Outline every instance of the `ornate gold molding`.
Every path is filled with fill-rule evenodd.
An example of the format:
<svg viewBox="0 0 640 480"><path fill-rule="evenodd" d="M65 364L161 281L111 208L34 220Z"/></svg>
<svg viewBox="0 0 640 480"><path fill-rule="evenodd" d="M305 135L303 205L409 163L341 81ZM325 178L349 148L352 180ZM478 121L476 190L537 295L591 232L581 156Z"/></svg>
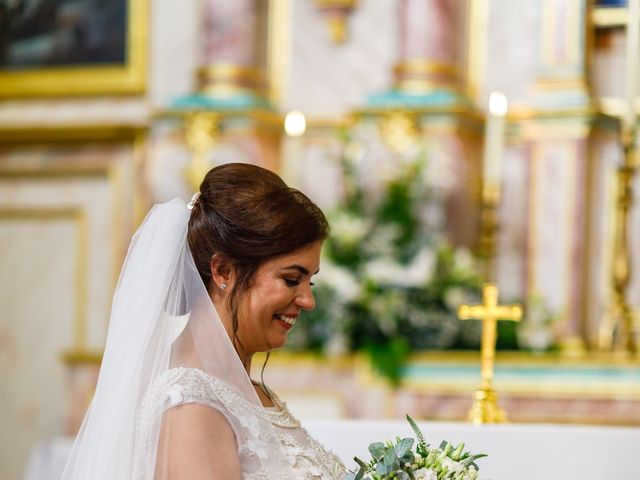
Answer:
<svg viewBox="0 0 640 480"><path fill-rule="evenodd" d="M487 27L489 8L487 0L474 0L466 2L465 27L465 46L464 50L465 68L463 83L465 96L477 103L483 92L485 80L485 69L487 54Z"/></svg>
<svg viewBox="0 0 640 480"><path fill-rule="evenodd" d="M141 125L111 124L73 124L61 125L33 124L24 126L6 125L0 125L0 143L5 144L61 143L66 142L72 143L85 141L98 142L132 141L147 133L148 127Z"/></svg>
<svg viewBox="0 0 640 480"><path fill-rule="evenodd" d="M61 356L63 363L70 365L100 365L103 357L103 352L83 349L79 349L75 348L64 351Z"/></svg>
<svg viewBox="0 0 640 480"><path fill-rule="evenodd" d="M291 62L290 54L291 50L292 28L293 21L291 0L269 0L267 39L267 61L266 74L268 81L269 99L275 104L279 104L283 99L283 93L285 89Z"/></svg>
<svg viewBox="0 0 640 480"><path fill-rule="evenodd" d="M409 92L427 92L435 90L442 90L454 92L458 92L458 84L459 70L457 66L449 64L419 59L414 60L408 60L398 64L393 68L395 79L395 88L402 91Z"/></svg>
<svg viewBox="0 0 640 480"><path fill-rule="evenodd" d="M329 32L330 37L333 42L337 44L341 44L347 39L348 33L347 21L349 16L357 5L357 0L314 0L318 9L325 18Z"/></svg>
<svg viewBox="0 0 640 480"><path fill-rule="evenodd" d="M248 67L225 63L213 64L202 67L198 70L199 92L213 97L220 96L220 97L229 96L245 93L255 94L260 96L264 96L266 91L264 76L261 70L256 67Z"/></svg>

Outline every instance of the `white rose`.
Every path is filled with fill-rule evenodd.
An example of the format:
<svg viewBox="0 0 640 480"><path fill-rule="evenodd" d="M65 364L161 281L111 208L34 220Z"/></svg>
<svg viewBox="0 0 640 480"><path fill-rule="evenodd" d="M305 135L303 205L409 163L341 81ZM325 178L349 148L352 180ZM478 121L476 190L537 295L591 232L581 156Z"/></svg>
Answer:
<svg viewBox="0 0 640 480"><path fill-rule="evenodd" d="M457 472L463 470L464 468L462 464L456 461L455 461L448 457L446 457L442 459L442 465L447 468L449 472Z"/></svg>
<svg viewBox="0 0 640 480"><path fill-rule="evenodd" d="M423 468L414 472L414 476L416 480L437 480L437 473L432 469L427 469Z"/></svg>
<svg viewBox="0 0 640 480"><path fill-rule="evenodd" d="M445 294L445 303L449 309L454 311L457 310L460 305L471 302L471 298L465 289L459 288L454 287L447 290Z"/></svg>
<svg viewBox="0 0 640 480"><path fill-rule="evenodd" d="M379 258L366 263L363 268L364 273L366 276L379 283L388 284L398 284L403 281L404 269L401 265L387 258Z"/></svg>
<svg viewBox="0 0 640 480"><path fill-rule="evenodd" d="M420 286L424 285L430 281L435 271L436 263L436 255L429 247L423 247L414 258L411 264L406 267L400 283L406 286Z"/></svg>
<svg viewBox="0 0 640 480"><path fill-rule="evenodd" d="M368 222L361 217L344 213L333 216L330 223L332 234L339 242L348 245L354 245L361 241L368 231L370 227Z"/></svg>
<svg viewBox="0 0 640 480"><path fill-rule="evenodd" d="M462 247L460 247L455 249L454 256L454 265L457 270L466 271L471 271L474 269L475 263L473 256L469 249Z"/></svg>
<svg viewBox="0 0 640 480"><path fill-rule="evenodd" d="M358 298L361 293L361 286L351 272L344 268L327 261L322 264L318 277L318 281L331 286L339 297L348 302Z"/></svg>

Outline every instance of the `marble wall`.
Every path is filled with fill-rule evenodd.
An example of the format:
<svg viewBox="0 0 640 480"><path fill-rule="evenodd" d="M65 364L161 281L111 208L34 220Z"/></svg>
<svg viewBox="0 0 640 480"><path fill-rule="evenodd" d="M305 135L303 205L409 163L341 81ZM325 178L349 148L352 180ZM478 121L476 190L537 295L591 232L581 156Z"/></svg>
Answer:
<svg viewBox="0 0 640 480"><path fill-rule="evenodd" d="M4 385L0 421L4 426L0 435L0 477L10 479L21 478L29 453L35 444L64 432L72 433L77 427L77 419L70 424L69 404L79 402L84 410L93 385L91 379L73 380L62 361L64 352L78 354L101 350L104 344L112 293L132 226L134 140L115 140L111 143L85 141L77 143L0 143L0 266L2 313L0 320L0 381Z"/></svg>
<svg viewBox="0 0 640 480"><path fill-rule="evenodd" d="M284 77L281 104L282 111L295 109L303 111L312 120L335 120L363 106L367 95L387 89L392 84L392 70L398 54L398 34L399 14L396 1L382 0L374 2L360 2L348 21L348 38L343 44L335 45L329 39L323 17L318 12L313 1L291 2L291 42L286 46L287 70L277 73Z"/></svg>

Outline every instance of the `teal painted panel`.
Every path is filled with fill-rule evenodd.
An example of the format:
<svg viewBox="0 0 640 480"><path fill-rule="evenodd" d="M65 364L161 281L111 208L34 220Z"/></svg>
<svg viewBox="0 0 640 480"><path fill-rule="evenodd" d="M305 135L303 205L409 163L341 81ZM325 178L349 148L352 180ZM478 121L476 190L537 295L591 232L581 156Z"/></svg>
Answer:
<svg viewBox="0 0 640 480"><path fill-rule="evenodd" d="M171 103L171 108L177 110L181 110L200 109L218 111L231 111L255 109L266 109L271 111L275 111L273 107L268 100L255 95L247 94L240 94L231 96L219 97L214 97L201 94L193 94L187 96L181 97L175 100Z"/></svg>
<svg viewBox="0 0 640 480"><path fill-rule="evenodd" d="M610 381L615 382L636 383L640 385L640 368L617 366L604 366L600 367L531 365L523 366L513 366L495 365L495 377L503 380L512 379L532 381L540 380L566 382L589 382L593 381L604 382ZM407 367L405 378L414 381L424 381L440 379L463 380L477 378L480 372L480 366L464 365L428 365L412 364Z"/></svg>
<svg viewBox="0 0 640 480"><path fill-rule="evenodd" d="M399 108L397 107L416 108L451 107L460 104L461 100L460 96L452 92L446 91L436 91L425 94L414 94L403 92L396 90L390 90L385 92L369 95L367 101L367 106L371 108Z"/></svg>

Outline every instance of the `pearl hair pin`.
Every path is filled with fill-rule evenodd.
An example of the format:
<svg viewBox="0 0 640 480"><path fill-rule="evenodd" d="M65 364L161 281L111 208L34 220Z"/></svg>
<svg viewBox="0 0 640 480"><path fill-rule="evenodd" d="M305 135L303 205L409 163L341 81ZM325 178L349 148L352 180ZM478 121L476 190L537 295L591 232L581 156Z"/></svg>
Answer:
<svg viewBox="0 0 640 480"><path fill-rule="evenodd" d="M192 210L199 199L200 197L200 193L198 192L196 192L192 197L188 204L187 203L187 208L190 210Z"/></svg>

